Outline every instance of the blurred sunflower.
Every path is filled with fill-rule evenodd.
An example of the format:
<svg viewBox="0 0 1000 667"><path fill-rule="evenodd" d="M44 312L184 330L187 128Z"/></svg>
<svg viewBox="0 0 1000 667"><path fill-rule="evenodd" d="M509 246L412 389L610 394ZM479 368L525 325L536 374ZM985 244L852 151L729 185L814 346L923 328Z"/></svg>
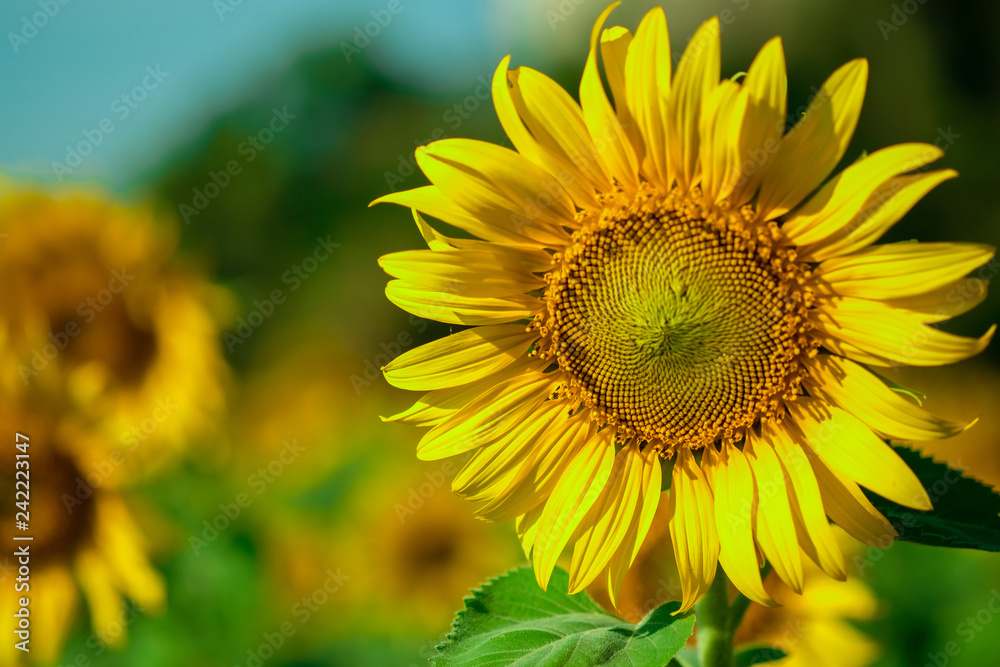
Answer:
<svg viewBox="0 0 1000 667"><path fill-rule="evenodd" d="M369 524L372 528L367 548L353 553L366 554L380 574L370 582L383 591L385 605L394 600L406 600L413 610L412 615L429 629L439 630L447 625L469 590L502 569L519 556L514 536L507 536L470 516L461 500L448 491L448 480L458 469L446 470L429 466L408 467L397 472L394 486L386 485L383 497L388 500Z"/></svg>
<svg viewBox="0 0 1000 667"><path fill-rule="evenodd" d="M957 174L951 170L913 172L943 155L934 145L903 144L873 152L826 180L844 155L859 116L867 80L867 61L855 59L833 73L787 132L786 73L781 39L768 41L743 76L720 80L719 20L713 17L695 32L674 73L664 11L648 12L634 35L623 27L601 30L613 4L596 21L580 89L580 104L543 73L502 62L493 79L493 104L516 151L478 141L447 138L416 150L417 162L432 184L376 200L410 206L430 249L384 255L379 262L394 279L385 290L391 302L416 315L470 328L401 355L383 369L390 384L427 393L411 408L390 419L429 428L417 447L418 456L429 461L476 450L452 486L468 499L485 502L478 514L490 520L513 519L543 589L562 550L573 542L569 587L575 592L600 577L614 597L647 532L665 486L673 551L680 575L684 610L705 595L720 563L738 588L756 602L772 605L759 573L758 547L784 582L801 592L804 579L803 552L833 578L846 578L845 563L826 516L868 544L895 531L862 494L859 485L911 508L930 508L924 488L882 438L927 439L954 435L966 425L934 417L897 393L865 366L945 364L975 355L989 343L994 327L979 339L956 336L930 326L979 303L981 296L952 300L965 275L994 255L988 246L945 243L872 244L930 189ZM478 238L449 238L427 225L423 212ZM614 105L605 92L597 65L600 54Z"/></svg>
<svg viewBox="0 0 1000 667"><path fill-rule="evenodd" d="M403 447L404 428L394 431L375 426L385 401L384 390L355 391L345 369L360 365L357 352L331 338L327 329L289 320L262 343L232 412L234 437L243 455L230 466L254 503L246 520L260 540L261 557L277 591L276 622L292 619L299 631L321 642L374 631L421 638L446 626L469 589L518 557L517 542L502 532L476 521L446 487L459 466L451 461L436 467L408 458L380 456ZM283 455L286 442L296 442L295 459Z"/></svg>
<svg viewBox="0 0 1000 667"><path fill-rule="evenodd" d="M217 312L225 298L202 279L173 265L171 259L175 243L173 226L155 219L147 209L122 207L89 193L54 194L14 187L0 199L0 279L8 287L0 296L0 356L4 361L3 388L12 395L63 394L107 431L106 447L135 453L135 461L156 465L184 447L193 434L205 432L222 406L224 367L219 350Z"/></svg>
<svg viewBox="0 0 1000 667"><path fill-rule="evenodd" d="M776 600L782 604L781 608L771 609L755 605L749 607L734 640L735 646L762 645L780 649L789 656L772 664L782 667L864 667L874 663L880 653L879 644L854 626L853 621L868 621L874 619L878 611L878 601L873 592L858 577L851 577L842 583L831 581L815 565L807 564L803 573L809 587L800 595L796 595L773 576L769 578L768 587ZM838 531L838 541L847 553L857 550L857 543Z"/></svg>
<svg viewBox="0 0 1000 667"><path fill-rule="evenodd" d="M426 465L381 465L371 461L339 470L339 479L351 476L350 488L321 531L316 529L317 522L287 512L268 523L267 558L279 578L278 587L289 598L288 607L313 596L330 577L344 584L320 607L340 635L358 632L370 634L389 633L395 636L425 637L446 627L468 591L518 557L517 542L495 527L475 520L466 510L464 502L448 491L446 471ZM318 623L311 632L330 635L331 626ZM343 611L347 610L356 624L346 623ZM383 449L387 443L382 440L368 444Z"/></svg>
<svg viewBox="0 0 1000 667"><path fill-rule="evenodd" d="M13 585L5 585L0 599L5 635L11 637L18 624L15 613L20 595L29 596L32 634L30 657L41 664L57 660L67 633L76 617L81 590L89 610L94 639L107 646L118 647L126 640L127 626L136 613L125 606L125 598L131 599L142 613L157 613L165 601L164 582L149 564L145 542L120 492L110 487L97 471L103 459L94 458L84 462L71 452L90 451L100 458L103 449L94 446L99 439L65 417L23 409L13 400L0 401L1 423L29 436L30 514L28 533L34 540L15 544L29 546L30 589L17 593ZM15 470L13 465L0 470L0 491L4 498L15 498ZM9 640L0 650L0 662L13 665L19 652ZM3 565L3 579L13 579L19 566L16 557L8 556ZM8 501L3 524L14 533L15 506Z"/></svg>
<svg viewBox="0 0 1000 667"><path fill-rule="evenodd" d="M858 577L850 577L845 584L825 578L818 567L807 561L804 565L804 578L809 584L801 595L795 594L774 574L766 580L766 587L773 598L783 604L779 609L750 604L734 639L736 647L759 646L779 648L789 656L773 664L785 667L809 666L814 667L861 667L871 664L879 653L877 643L852 625L852 621L872 620L879 609L875 595ZM626 620L637 624L651 611L664 602L679 597L681 590L679 573L673 559L663 559L662 554L671 552L668 517L662 505L653 520L648 535L622 585L616 611ZM834 535L846 554L858 553L860 545L837 528ZM612 607L606 590L595 585L589 592L605 607ZM695 646L695 635L688 641Z"/></svg>
<svg viewBox="0 0 1000 667"><path fill-rule="evenodd" d="M810 586L799 596L783 586L776 586L772 595L784 605L776 610L754 605L750 607L735 638L736 645L762 645L781 649L789 657L773 662L776 667L863 667L873 664L880 652L877 643L854 626L852 621L866 621L874 618L878 609L878 603L874 593L857 578L850 578L845 582L835 582L825 577L815 566L807 565L804 576Z"/></svg>

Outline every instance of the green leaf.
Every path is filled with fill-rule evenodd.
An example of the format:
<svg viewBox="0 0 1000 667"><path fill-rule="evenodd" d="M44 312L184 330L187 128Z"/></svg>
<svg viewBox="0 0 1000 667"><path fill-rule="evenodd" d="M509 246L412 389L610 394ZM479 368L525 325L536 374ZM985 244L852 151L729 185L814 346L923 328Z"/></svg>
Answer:
<svg viewBox="0 0 1000 667"><path fill-rule="evenodd" d="M684 646L694 627L694 614L671 615L680 605L674 601L652 611L637 625L632 625L604 611L584 592L568 595L568 574L558 567L552 575L547 592L540 590L531 567L513 570L488 582L466 599L466 609L458 613L451 632L431 661L437 667L524 665L539 667L585 667L599 665L629 667L662 667Z"/></svg>
<svg viewBox="0 0 1000 667"><path fill-rule="evenodd" d="M734 658L734 663L735 667L751 667L755 665L764 664L777 661L787 657L787 654L779 648L767 646L750 646L738 650Z"/></svg>
<svg viewBox="0 0 1000 667"><path fill-rule="evenodd" d="M893 446L895 450L915 473L930 496L934 509L926 512L903 507L865 490L865 492L876 508L884 514L899 532L899 539L928 545L996 551L1000 550L1000 497L989 487L945 465L905 447Z"/></svg>

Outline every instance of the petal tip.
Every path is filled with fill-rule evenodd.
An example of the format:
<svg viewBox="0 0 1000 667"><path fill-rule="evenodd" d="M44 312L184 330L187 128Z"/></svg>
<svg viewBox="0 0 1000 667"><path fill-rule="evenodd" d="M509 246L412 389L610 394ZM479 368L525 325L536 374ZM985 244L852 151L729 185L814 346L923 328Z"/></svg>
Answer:
<svg viewBox="0 0 1000 667"><path fill-rule="evenodd" d="M855 75L866 81L868 77L870 68L868 59L864 57L860 57L849 62L848 65L852 67L852 69L856 70Z"/></svg>
<svg viewBox="0 0 1000 667"><path fill-rule="evenodd" d="M505 82L506 78L506 73L509 69L509 65L512 57L510 53L500 60L494 75L494 83L501 77Z"/></svg>
<svg viewBox="0 0 1000 667"><path fill-rule="evenodd" d="M613 42L628 33L628 29L621 26L614 26L602 30L600 39L601 43Z"/></svg>
<svg viewBox="0 0 1000 667"><path fill-rule="evenodd" d="M682 603L681 607L677 611L671 612L671 616L677 616L683 614L687 612L694 606L695 602L690 602Z"/></svg>
<svg viewBox="0 0 1000 667"><path fill-rule="evenodd" d="M979 339L981 346L980 351L986 347L991 341L995 333L997 328L997 324L992 324L984 335Z"/></svg>
<svg viewBox="0 0 1000 667"><path fill-rule="evenodd" d="M618 0L610 4L599 16L595 22L591 35L590 43L592 52L594 51L598 43L603 26L611 12L621 4L621 0Z"/></svg>
<svg viewBox="0 0 1000 667"><path fill-rule="evenodd" d="M537 583L543 592L547 592L547 587L552 572L552 568L540 567L536 562L534 565L534 571Z"/></svg>
<svg viewBox="0 0 1000 667"><path fill-rule="evenodd" d="M981 417L976 417L964 425L960 427L959 433L964 432L970 429L978 423Z"/></svg>

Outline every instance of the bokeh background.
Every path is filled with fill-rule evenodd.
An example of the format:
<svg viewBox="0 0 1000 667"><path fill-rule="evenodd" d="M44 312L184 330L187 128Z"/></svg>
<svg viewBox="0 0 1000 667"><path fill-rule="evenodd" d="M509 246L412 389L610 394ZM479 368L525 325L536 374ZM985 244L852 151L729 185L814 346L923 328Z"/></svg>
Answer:
<svg viewBox="0 0 1000 667"><path fill-rule="evenodd" d="M575 92L600 0L210 0L146 3L13 0L0 7L0 234L3 440L30 429L37 481L32 528L40 536L32 590L38 597L31 657L35 664L126 666L424 665L470 587L524 561L510 525L484 525L447 487L460 462L420 463L413 454L417 433L379 420L415 398L385 385L376 369L397 354L448 332L446 326L405 315L385 301L378 255L419 245L420 237L405 209L366 206L381 194L426 183L412 161L414 147L447 135L504 142L486 84L503 56L547 72ZM835 67L856 56L868 57L872 68L865 107L845 163L882 146L908 141L937 142L947 153L939 164L962 174L929 194L886 239L956 240L999 244L1000 5L980 1L665 0L675 60L699 22L721 12L724 76L744 70L766 39L781 34L789 67L790 109L801 105ZM791 602L786 616L752 617L756 635L842 664L989 666L1000 653L1000 556L898 544L883 552L858 550L851 584L836 589L819 584L806 602ZM891 372L890 378L929 394L925 405L948 417L981 420L958 439L919 447L1000 486L1000 346L981 356L950 368ZM636 610L671 588L652 548L630 582ZM945 326L953 332L978 335L998 318L995 293L982 306ZM654 2L626 0L611 20L633 28ZM84 331L49 357L43 348L75 321ZM0 475L13 496L13 443ZM13 573L7 560L0 574L4 598L12 596ZM6 629L0 660L17 665ZM114 270L139 276L115 292ZM13 510L3 509L3 533L13 532ZM87 321L88 297L103 306Z"/></svg>

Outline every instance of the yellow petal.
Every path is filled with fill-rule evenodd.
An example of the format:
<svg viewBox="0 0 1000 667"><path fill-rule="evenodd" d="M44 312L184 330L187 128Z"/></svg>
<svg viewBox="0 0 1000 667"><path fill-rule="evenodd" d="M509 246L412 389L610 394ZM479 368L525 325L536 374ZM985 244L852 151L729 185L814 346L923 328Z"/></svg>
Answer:
<svg viewBox="0 0 1000 667"><path fill-rule="evenodd" d="M541 513L532 558L537 582L544 591L557 560L584 517L598 498L609 478L614 461L614 448L605 434L597 434L585 443L565 468Z"/></svg>
<svg viewBox="0 0 1000 667"><path fill-rule="evenodd" d="M87 547L76 556L76 574L87 601L90 614L92 628L96 631L104 629L117 621L124 602L122 596L115 583L114 574L96 549ZM125 637L120 634L115 638L108 633L109 646L121 646Z"/></svg>
<svg viewBox="0 0 1000 667"><path fill-rule="evenodd" d="M608 567L608 592L612 605L617 607L618 595L626 574L636 558L650 529L660 501L662 484L662 469L658 451L648 446L641 452L642 474L640 501L641 507L632 517L625 537L619 550L613 555Z"/></svg>
<svg viewBox="0 0 1000 667"><path fill-rule="evenodd" d="M602 31L600 46L602 59L607 80L613 96L614 104L620 122L636 152L637 159L642 159L643 143L641 135L628 107L625 70L628 51L634 37L628 29L620 26L614 26Z"/></svg>
<svg viewBox="0 0 1000 667"><path fill-rule="evenodd" d="M495 497L508 488L520 472L520 468L531 460L532 455L539 445L539 437L570 406L560 401L548 401L526 417L522 422L513 426L505 436L495 443L479 449L452 480L452 490L457 494L471 501L487 500Z"/></svg>
<svg viewBox="0 0 1000 667"><path fill-rule="evenodd" d="M995 324L979 339L954 335L925 325L920 315L894 309L884 303L851 297L837 297L817 300L817 306L811 313L816 329L816 337L826 348L860 362L890 367L894 362L917 366L941 365L960 361L981 352L989 343L995 330ZM839 342L849 344L848 348L840 347ZM863 354L857 354L853 350L860 350Z"/></svg>
<svg viewBox="0 0 1000 667"><path fill-rule="evenodd" d="M622 448L617 454L607 483L580 525L581 532L574 545L570 570L569 593L574 594L587 586L598 576L622 545L634 516L641 506L641 495L645 490L642 485L644 468L643 457L636 443Z"/></svg>
<svg viewBox="0 0 1000 667"><path fill-rule="evenodd" d="M415 153L418 164L429 179L450 199L475 217L539 243L559 245L566 242L568 236L561 226L573 223L575 210L572 200L555 177L516 152L487 142L465 139L443 139L417 149Z"/></svg>
<svg viewBox="0 0 1000 667"><path fill-rule="evenodd" d="M753 601L766 606L776 606L775 602L765 591L762 582L753 535L754 513L756 505L756 493L752 471L744 453L735 446L724 444L719 455L712 465L711 479L714 498L715 516L720 545L720 563L737 589ZM714 451L714 447L709 447L706 451ZM705 458L702 466L706 466Z"/></svg>
<svg viewBox="0 0 1000 667"><path fill-rule="evenodd" d="M671 171L679 186L687 188L695 184L699 177L699 124L705 105L719 83L721 63L718 17L712 17L703 23L694 34L681 57L672 85L668 106L668 138L670 147L669 156Z"/></svg>
<svg viewBox="0 0 1000 667"><path fill-rule="evenodd" d="M850 359L859 363L880 366L895 366L896 362L891 361L879 356L870 353L852 344L818 331L815 339L820 342L824 348L837 355Z"/></svg>
<svg viewBox="0 0 1000 667"><path fill-rule="evenodd" d="M456 249L481 250L487 250L505 255L530 271L535 272L543 272L551 269L551 256L539 247L531 245L482 241L474 239L452 238L441 233L428 224L416 209L412 209L413 216L421 234L430 249L435 251Z"/></svg>
<svg viewBox="0 0 1000 667"><path fill-rule="evenodd" d="M386 422L398 422L420 427L434 426L453 414L470 400L487 389L487 385L476 383L471 385L427 392L411 406L402 412L381 419Z"/></svg>
<svg viewBox="0 0 1000 667"><path fill-rule="evenodd" d="M854 415L870 428L886 437L909 440L924 440L949 437L963 431L967 425L937 417L912 403L889 387L876 376L861 366L847 359L833 355L819 354L809 365L810 376L805 383L811 395L822 398Z"/></svg>
<svg viewBox="0 0 1000 667"><path fill-rule="evenodd" d="M144 550L143 538L122 500L116 497L104 497L97 504L98 524L98 547L105 561L114 572L122 590L148 613L160 612L165 602L166 592L162 576L152 568Z"/></svg>
<svg viewBox="0 0 1000 667"><path fill-rule="evenodd" d="M506 255L483 249L471 250L409 250L387 254L379 258L378 262L382 269L392 277L401 279L412 285L431 291L449 292L469 297L491 296L502 297L525 293L545 286L546 282Z"/></svg>
<svg viewBox="0 0 1000 667"><path fill-rule="evenodd" d="M829 259L819 265L813 275L821 292L872 299L897 299L922 294L953 283L992 258L996 252L993 247L982 244L954 243L895 243L876 246L857 251L848 256Z"/></svg>
<svg viewBox="0 0 1000 667"><path fill-rule="evenodd" d="M791 484L790 502L795 516L804 530L806 539L799 539L800 544L821 569L832 577L842 581L847 577L844 559L828 521L817 481L804 450L783 427L771 425L765 428L764 435L772 444Z"/></svg>
<svg viewBox="0 0 1000 667"><path fill-rule="evenodd" d="M505 298L489 297L473 297L458 293L451 293L423 288L401 280L392 280L387 285L385 291L387 298L400 308L417 316L452 324L471 325L475 326L507 323L530 317L540 312L543 306L539 300L534 297L523 294L513 295Z"/></svg>
<svg viewBox="0 0 1000 667"><path fill-rule="evenodd" d="M944 152L932 145L915 143L909 143L884 148L852 164L827 183L814 195L781 228L793 243L802 246L821 241L851 222L876 190L893 177L919 168L941 157Z"/></svg>
<svg viewBox="0 0 1000 667"><path fill-rule="evenodd" d="M521 95L523 106L522 115L533 135L552 152L574 167L578 174L573 174L591 194L590 201L594 201L592 194L595 188L604 192L610 188L610 182L606 176L589 133L580 106L559 84L539 71L530 68L522 67L517 69L516 86Z"/></svg>
<svg viewBox="0 0 1000 667"><path fill-rule="evenodd" d="M831 519L852 536L870 546L876 546L884 549L891 545L898 533L892 525L871 503L860 489L856 483L830 469L815 453L810 447L806 446L806 451L821 490L824 504Z"/></svg>
<svg viewBox="0 0 1000 667"><path fill-rule="evenodd" d="M435 460L452 456L501 440L514 429L543 402L551 391L555 381L551 375L532 373L522 375L496 385L471 401L448 418L435 426L423 436L417 447L417 456L422 460Z"/></svg>
<svg viewBox="0 0 1000 667"><path fill-rule="evenodd" d="M700 125L700 161L702 172L702 190L707 201L715 203L728 197L740 178L739 141L739 133L746 104L746 97L740 95L740 85L727 79L719 85L708 99L704 107Z"/></svg>
<svg viewBox="0 0 1000 667"><path fill-rule="evenodd" d="M561 419L554 419L551 425L540 435L536 446L531 449L529 457L509 485L491 501L476 512L479 516L489 521L506 521L534 508L548 497L568 463L593 434L591 421L586 414L568 416L565 410Z"/></svg>
<svg viewBox="0 0 1000 667"><path fill-rule="evenodd" d="M391 361L382 369L387 381L394 386L405 389L426 391L457 386L482 379L504 368L526 354L531 344L537 337L537 333L526 331L522 324L504 324L473 328L439 339L405 352Z"/></svg>
<svg viewBox="0 0 1000 667"><path fill-rule="evenodd" d="M439 232L428 223L426 221L416 209L411 209L412 214L417 225L419 232L430 250L449 250L455 248L462 247L455 243L458 239L453 239ZM461 239L470 243L475 243L476 241L469 239Z"/></svg>
<svg viewBox="0 0 1000 667"><path fill-rule="evenodd" d="M801 398L790 408L795 423L810 446L830 468L893 502L916 509L928 510L932 507L926 492L918 479L896 452L860 421L845 411L815 399Z"/></svg>
<svg viewBox="0 0 1000 667"><path fill-rule="evenodd" d="M747 435L744 451L753 471L758 499L756 519L756 535L763 553L781 579L793 590L800 593L803 586L803 570L796 530L790 503L785 473L771 445L763 441L751 432Z"/></svg>
<svg viewBox="0 0 1000 667"><path fill-rule="evenodd" d="M887 300L883 303L893 308L903 310L925 323L934 323L943 321L967 312L981 303L987 295L987 281L977 278L967 278L946 285L926 293L904 298ZM976 273L986 274L985 268Z"/></svg>
<svg viewBox="0 0 1000 667"><path fill-rule="evenodd" d="M628 107L626 83L626 63L628 51L631 43L634 38L632 32L621 26L613 26L602 31L600 41L601 56L608 84L611 90L615 108L622 119L631 118ZM623 127L628 124L623 122Z"/></svg>
<svg viewBox="0 0 1000 667"><path fill-rule="evenodd" d="M720 548L716 527L712 492L703 472L696 463L690 450L679 447L673 471L668 510L669 531L681 580L682 594L681 607L676 614L690 609L707 592L715 578Z"/></svg>
<svg viewBox="0 0 1000 667"><path fill-rule="evenodd" d="M472 400L489 390L497 384L508 380L523 373L543 370L547 362L531 357L522 357L493 375L471 383L457 387L430 391L425 394L409 408L400 413L381 419L387 422L398 422L420 427L434 426L442 422Z"/></svg>
<svg viewBox="0 0 1000 667"><path fill-rule="evenodd" d="M763 178L757 208L762 219L769 220L784 214L796 206L828 176L842 157L853 134L860 113L867 81L868 65L864 59L857 59L842 66L829 77L811 103L803 116L782 140Z"/></svg>
<svg viewBox="0 0 1000 667"><path fill-rule="evenodd" d="M482 217L474 215L448 198L440 188L432 185L388 194L373 201L371 205L382 203L391 203L408 207L440 220L484 240L538 244L522 232L515 223L514 216L499 214L496 210Z"/></svg>
<svg viewBox="0 0 1000 667"><path fill-rule="evenodd" d="M671 55L666 19L662 8L657 7L649 11L642 20L629 47L625 67L625 79L629 111L637 125L643 146L642 173L649 181L662 188L668 188L671 183L667 158L667 139L666 116L671 74Z"/></svg>
<svg viewBox="0 0 1000 667"><path fill-rule="evenodd" d="M69 571L64 567L45 567L30 573L32 592L29 608L32 636L37 640L30 643L32 657L42 664L55 664L63 651L65 639L77 616L79 596L77 592L77 585ZM3 618L11 625L10 630L4 625L5 634L11 637L18 621L13 614L18 611L17 595L5 593L0 608ZM16 656L23 653L13 645L18 639L5 643L0 650L0 664L11 665L22 664ZM103 627L102 632L95 637L101 641L110 636ZM13 564L11 557L7 556L7 563Z"/></svg>
<svg viewBox="0 0 1000 667"><path fill-rule="evenodd" d="M785 61L781 39L777 36L768 41L760 51L751 65L744 80L741 93L745 98L739 142L738 161L740 178L730 197L730 202L734 207L742 205L751 199L759 187L763 175L777 151L785 128L786 116L787 81Z"/></svg>
<svg viewBox="0 0 1000 667"><path fill-rule="evenodd" d="M580 99L584 118L594 145L602 163L608 171L607 175L623 184L627 190L634 191L638 185L638 162L634 149L606 95L598 69L597 59L598 39L603 25L611 11L620 3L616 2L604 10L595 23L591 37L591 46L580 87Z"/></svg>
<svg viewBox="0 0 1000 667"><path fill-rule="evenodd" d="M525 450L518 437L522 435L532 438L532 433L526 433L525 427L518 425L511 433L499 442L482 447L474 452L470 460L459 472L465 475L461 483L461 488L456 488L453 483L453 492L467 501L478 502L494 497L509 486L518 473L518 467L524 462ZM490 462L502 456L501 466L494 468L490 467ZM470 468L470 464L476 468Z"/></svg>
<svg viewBox="0 0 1000 667"><path fill-rule="evenodd" d="M799 255L804 261L818 262L831 258L850 254L875 242L925 195L937 185L958 175L955 171L950 169L891 178L877 188L868 198L858 213L849 221L828 237L802 249Z"/></svg>
<svg viewBox="0 0 1000 667"><path fill-rule="evenodd" d="M515 147L520 153L550 174L567 174L561 182L573 200L580 206L586 208L596 207L596 201L593 196L594 185L588 182L583 173L565 155L559 153L558 146L551 142L544 144L545 135L534 134L529 128L530 123L539 124L536 120L529 118L529 112L525 105L521 92L518 88L519 73L508 71L510 56L506 56L495 71L492 83L492 92L495 109L505 132Z"/></svg>
<svg viewBox="0 0 1000 667"><path fill-rule="evenodd" d="M526 557L530 559L535 539L537 535L538 523L544 506L540 505L516 518L515 523L516 531Z"/></svg>

